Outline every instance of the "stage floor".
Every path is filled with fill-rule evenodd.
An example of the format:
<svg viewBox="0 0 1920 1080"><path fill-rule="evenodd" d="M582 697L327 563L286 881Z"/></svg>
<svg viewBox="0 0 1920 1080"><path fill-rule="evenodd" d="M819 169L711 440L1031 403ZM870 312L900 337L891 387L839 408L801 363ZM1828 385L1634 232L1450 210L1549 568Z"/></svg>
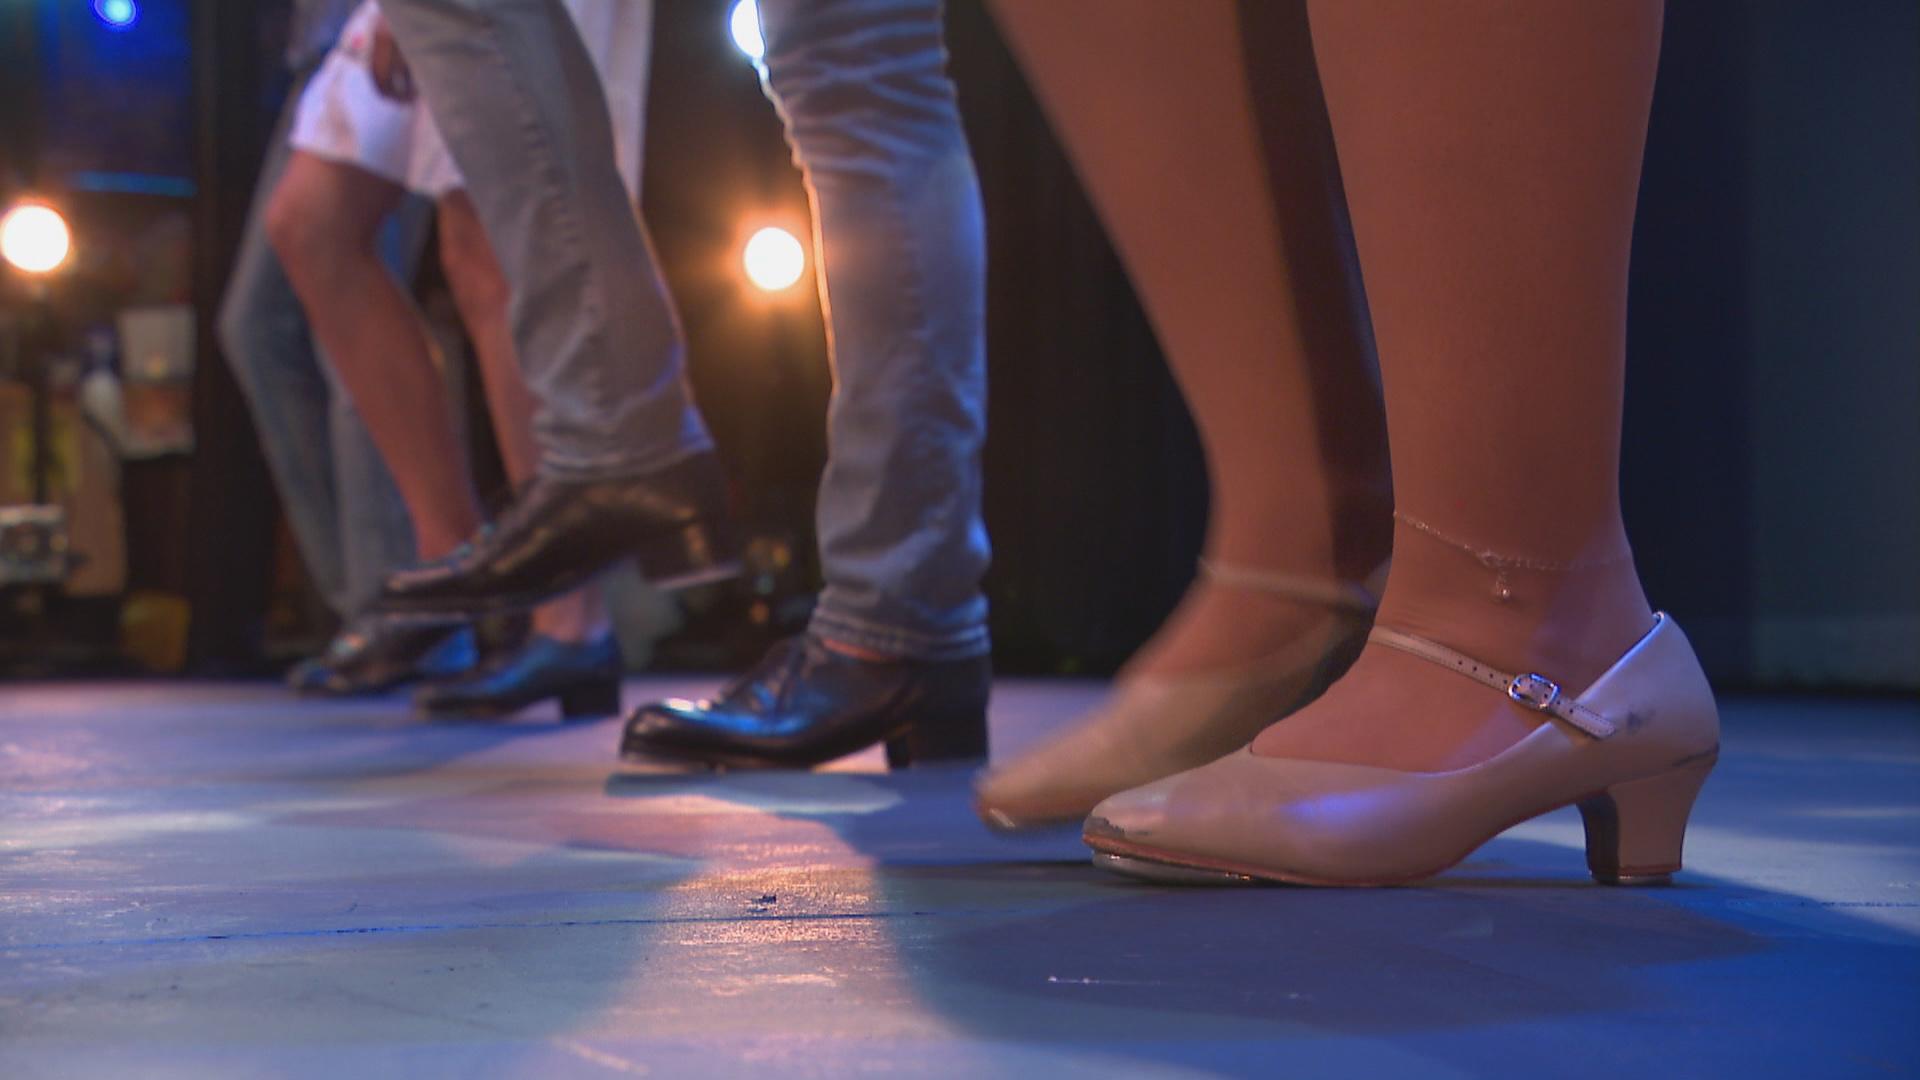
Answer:
<svg viewBox="0 0 1920 1080"><path fill-rule="evenodd" d="M146 684L0 686L0 1076L233 1076L888 1075L1524 1077L1730 1076L1885 1077L1920 1072L1920 705L1890 702L1728 701L1725 756L1699 807L1681 883L1669 889L1603 889L1586 878L1574 811L1513 830L1436 884L1387 890L1185 889L1136 885L1093 869L1072 834L1009 842L976 824L961 770L885 774L875 753L811 774L622 774L612 757L618 724L431 725L409 716L402 701L306 704L260 684ZM1006 681L993 706L997 746L1014 750L1095 699L1094 684ZM632 681L627 700L707 689L696 679Z"/></svg>

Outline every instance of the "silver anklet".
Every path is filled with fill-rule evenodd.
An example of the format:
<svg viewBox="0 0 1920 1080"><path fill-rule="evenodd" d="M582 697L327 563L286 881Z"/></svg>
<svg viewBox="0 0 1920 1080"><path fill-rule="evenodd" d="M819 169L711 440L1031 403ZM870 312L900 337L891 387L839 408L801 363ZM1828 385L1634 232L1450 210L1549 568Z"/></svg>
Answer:
<svg viewBox="0 0 1920 1080"><path fill-rule="evenodd" d="M1444 544L1465 552L1494 574L1492 595L1497 602L1508 603L1513 595L1509 571L1517 569L1566 572L1612 565L1632 560L1631 551L1602 558L1565 561L1554 561L1500 554L1489 549L1480 548L1442 532L1426 522L1399 511L1394 512L1396 519Z"/></svg>

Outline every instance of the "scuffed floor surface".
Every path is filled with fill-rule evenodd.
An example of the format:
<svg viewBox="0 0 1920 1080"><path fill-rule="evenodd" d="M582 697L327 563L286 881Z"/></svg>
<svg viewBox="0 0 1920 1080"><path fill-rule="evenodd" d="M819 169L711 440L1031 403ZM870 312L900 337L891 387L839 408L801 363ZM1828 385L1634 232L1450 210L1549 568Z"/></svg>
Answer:
<svg viewBox="0 0 1920 1080"><path fill-rule="evenodd" d="M428 724L409 716L402 700L310 704L258 685L100 684L0 687L0 1077L852 1076L1691 1076L1892 1077L1920 1072L1920 707L1895 702L1729 701L1726 753L1697 814L1682 883L1666 890L1607 890L1586 878L1573 811L1516 829L1431 886L1368 891L1167 888L1133 884L1092 869L1072 834L1008 842L975 823L961 770L885 775L875 754L815 774L626 774L614 764L615 721L562 728L539 714L510 725ZM1092 684L1006 682L994 704L997 747L1015 750L1095 699ZM627 700L705 690L704 679L630 683Z"/></svg>

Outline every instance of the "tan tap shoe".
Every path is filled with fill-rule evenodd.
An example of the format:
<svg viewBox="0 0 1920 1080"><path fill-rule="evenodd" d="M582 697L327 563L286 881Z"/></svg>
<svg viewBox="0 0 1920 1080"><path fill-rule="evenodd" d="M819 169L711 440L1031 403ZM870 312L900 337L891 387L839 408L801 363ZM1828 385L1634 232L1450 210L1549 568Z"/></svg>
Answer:
<svg viewBox="0 0 1920 1080"><path fill-rule="evenodd" d="M1141 675L1121 678L1105 703L1069 730L1017 758L984 774L976 784L976 811L992 828L1011 831L1079 822L1106 797L1209 762L1249 743L1261 730L1313 700L1350 665L1364 644L1385 567L1360 584L1327 582L1202 562L1200 571L1222 585L1254 589L1326 607L1320 626L1293 642L1284 651L1252 665L1227 671L1175 676Z"/></svg>
<svg viewBox="0 0 1920 1080"><path fill-rule="evenodd" d="M1607 884L1663 884L1681 865L1682 842L1691 807L1719 752L1719 723L1713 696L1689 643L1671 618L1661 613L1650 631L1578 698L1569 698L1546 676L1502 673L1428 640L1377 627L1370 640L1454 669L1551 718L1515 745L1479 765L1449 772L1415 773L1366 766L1257 756L1244 748L1212 763L1109 798L1087 819L1084 834L1098 864L1131 875L1164 880L1265 880L1314 885L1383 885L1420 880L1445 870L1509 827L1567 805L1578 805L1585 823L1588 864L1595 878Z"/></svg>

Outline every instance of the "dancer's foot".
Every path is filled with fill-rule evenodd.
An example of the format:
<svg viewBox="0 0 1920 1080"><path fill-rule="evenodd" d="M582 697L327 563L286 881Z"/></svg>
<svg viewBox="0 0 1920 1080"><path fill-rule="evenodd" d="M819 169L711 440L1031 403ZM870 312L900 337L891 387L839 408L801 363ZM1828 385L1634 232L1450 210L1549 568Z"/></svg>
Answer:
<svg viewBox="0 0 1920 1080"><path fill-rule="evenodd" d="M1654 621L1622 537L1610 537L1575 557L1555 559L1482 551L1403 517L1397 536L1393 572L1375 626L1430 638L1506 671L1551 673L1569 695L1579 693L1649 629ZM1457 769L1486 760L1523 738L1544 721L1542 715L1490 694L1438 666L1374 643L1320 699L1252 740L1255 755L1427 771Z"/></svg>
<svg viewBox="0 0 1920 1080"><path fill-rule="evenodd" d="M1204 563L1193 597L1244 595L1230 606L1262 611L1260 650L1235 648L1230 661L1192 673L1147 665L1123 672L1107 701L1065 733L984 775L977 786L976 810L991 827L1010 831L1078 821L1107 796L1205 763L1240 748L1263 729L1314 698L1351 663L1368 629L1374 605L1372 589L1357 583L1341 584ZM1190 619L1210 610L1223 619L1222 606L1201 598L1186 614Z"/></svg>
<svg viewBox="0 0 1920 1080"><path fill-rule="evenodd" d="M986 709L991 683L991 666L987 656L952 661L860 660L808 633L777 644L759 664L712 699L697 701L671 700L643 706L628 718L620 753L629 759L677 759L746 767L808 768L885 741L890 766L980 760L987 752Z"/></svg>
<svg viewBox="0 0 1920 1080"><path fill-rule="evenodd" d="M1384 574L1340 584L1331 571L1295 572L1272 570L1218 560L1203 559L1198 572L1178 605L1146 644L1128 661L1117 681L1141 677L1179 677L1237 671L1261 664L1322 624L1329 605L1351 609L1356 603L1370 611L1377 605Z"/></svg>
<svg viewBox="0 0 1920 1080"><path fill-rule="evenodd" d="M622 558L635 557L648 580L662 588L683 587L733 576L738 572L727 514L725 483L716 457L703 452L641 477L615 480L571 480L545 476L536 479L492 525L445 559L390 575L375 605L383 612L476 614L527 607L574 589Z"/></svg>
<svg viewBox="0 0 1920 1080"><path fill-rule="evenodd" d="M302 693L325 696L348 696L376 694L419 679L453 675L473 667L477 649L471 627L464 621L426 623L363 615L335 636L323 654L295 666L286 676L289 687Z"/></svg>
<svg viewBox="0 0 1920 1080"><path fill-rule="evenodd" d="M1432 772L1263 755L1249 749L1106 800L1088 817L1084 834L1100 865L1134 876L1187 883L1262 879L1309 885L1377 885L1417 880L1445 870L1508 827L1569 804L1578 804L1586 825L1588 866L1602 883L1662 883L1679 867L1690 808L1718 753L1718 722L1712 694L1685 637L1668 617L1661 616L1581 694L1564 688L1557 673L1508 672L1436 641L1376 628L1371 647L1395 652L1505 709L1525 710L1538 720L1534 731L1471 767ZM1378 734L1410 731L1429 711L1422 702L1404 698L1372 728Z"/></svg>
<svg viewBox="0 0 1920 1080"><path fill-rule="evenodd" d="M609 716L619 713L622 666L618 644L610 634L585 642L562 642L536 632L521 647L494 660L464 678L428 685L415 695L415 706L435 716L489 717L508 715L545 700L557 700L565 720Z"/></svg>

